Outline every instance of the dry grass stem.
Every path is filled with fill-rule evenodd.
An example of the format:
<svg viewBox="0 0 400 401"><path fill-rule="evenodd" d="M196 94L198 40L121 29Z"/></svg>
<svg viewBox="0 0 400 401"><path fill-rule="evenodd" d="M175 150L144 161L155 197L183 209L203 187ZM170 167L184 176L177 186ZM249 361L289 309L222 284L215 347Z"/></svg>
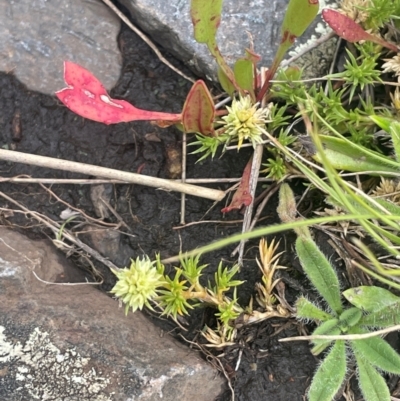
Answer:
<svg viewBox="0 0 400 401"><path fill-rule="evenodd" d="M0 159L15 162L61 170L90 175L130 182L135 184L148 186L169 191L175 191L184 193L217 201L222 200L225 196L225 192L218 190L207 188L179 182L122 171L76 162L59 159L0 149Z"/></svg>

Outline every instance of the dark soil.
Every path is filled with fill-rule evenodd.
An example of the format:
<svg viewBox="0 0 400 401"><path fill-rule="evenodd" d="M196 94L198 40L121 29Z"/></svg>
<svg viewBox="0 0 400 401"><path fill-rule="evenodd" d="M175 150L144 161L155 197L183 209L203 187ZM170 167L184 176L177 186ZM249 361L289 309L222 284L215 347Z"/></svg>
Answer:
<svg viewBox="0 0 400 401"><path fill-rule="evenodd" d="M174 178L175 160L181 149L181 133L174 128L162 129L148 123L139 122L107 126L86 120L69 111L54 97L28 91L12 74L0 73L0 146L17 151L81 162L165 178ZM204 220L217 220L221 222L194 225L177 230L180 219L180 194L133 185L114 185L109 187L110 203L129 228L120 228L125 233L118 237L115 246L108 249L105 256L121 267L127 265L129 260L145 253L152 256L159 251L162 258L175 255L181 250L188 250L241 231L241 224L228 224L229 220L241 220L243 215L237 212L224 216L220 211L224 204L218 204L205 214L213 205L212 201L186 196L186 223ZM318 360L310 354L307 342L279 343L277 339L298 334L299 325L293 320L274 319L241 329L238 334L238 344L227 350L221 360L234 385L237 401L273 400L278 401L302 401ZM190 87L189 83L167 68L137 36L123 26L119 39L123 60L122 74L118 83L111 93L112 97L123 98L144 109L179 112ZM49 195L45 189L37 184L2 183L1 190L26 207L60 222L59 214L67 207ZM251 152L240 152L229 152L222 158L195 164L196 157L189 156L187 166L189 178L240 177ZM98 219L90 194L90 185L52 185L51 190L64 201ZM254 294L254 286L261 276L254 260L257 253L257 242L250 242L246 248L245 263L238 277L245 282L238 293L241 304L245 306ZM287 252L280 263L294 268L283 275L288 301L292 304L307 283L291 253L292 235L287 235L285 241ZM72 173L0 161L1 177L25 175L44 178L91 178ZM3 213L1 224L17 226L32 236L47 236L54 239L53 233L30 216L15 212L13 216ZM223 259L227 266L236 262L230 254L235 246L231 247L203 256L202 261L209 264L203 280L212 280L218 262ZM198 333L206 321L211 322L210 310L199 310L186 320L188 332L181 333L190 340L202 341ZM103 279L102 291L109 291L114 284L114 278L107 268L92 260ZM276 209L277 201L274 197L263 214L263 225L277 223ZM84 241L92 244L93 238L85 234L86 228L70 225L70 229ZM174 328L173 333L179 334L171 323L152 318L166 330ZM82 257L70 255L81 268L88 269L88 265ZM19 208L0 197L0 207L12 209ZM220 399L228 400L231 396L228 390ZM116 222L115 216L110 215L105 221ZM171 59L181 70L186 69L175 60ZM224 190L229 186L221 184L214 186ZM326 249L327 256L333 253Z"/></svg>

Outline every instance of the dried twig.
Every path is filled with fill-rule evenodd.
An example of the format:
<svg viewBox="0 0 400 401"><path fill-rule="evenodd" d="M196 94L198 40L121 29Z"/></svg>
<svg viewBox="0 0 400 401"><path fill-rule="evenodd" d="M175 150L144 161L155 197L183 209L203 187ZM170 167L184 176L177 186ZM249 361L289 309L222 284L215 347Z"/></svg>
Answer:
<svg viewBox="0 0 400 401"><path fill-rule="evenodd" d="M390 333L391 332L400 330L400 325L396 325L391 327L367 333L361 334L337 335L320 335L300 336L284 338L277 341L281 342L297 341L320 340L357 340L375 337L378 336Z"/></svg>
<svg viewBox="0 0 400 401"><path fill-rule="evenodd" d="M242 229L242 233L248 232L250 228L255 198L255 194L257 186L264 148L264 144L258 144L254 150L251 171L249 182L249 191L252 198L253 199L249 206L246 207L244 216ZM238 257L238 263L241 267L243 264L243 259L244 249L246 241L241 239L238 249L239 254ZM260 76L265 78L265 68L262 68ZM265 108L265 103L260 106ZM261 86L262 86L264 82L261 82Z"/></svg>
<svg viewBox="0 0 400 401"><path fill-rule="evenodd" d="M0 196L12 203L18 206L23 211L31 216L44 225L52 230L55 236L60 232L61 225L53 221L50 222L48 217L38 213L30 210L15 200L8 196L2 192L0 192ZM112 263L112 262L105 258L96 251L75 237L71 234L64 228L62 232L63 237L67 239L74 244L105 265L110 268L116 270L120 269ZM56 239L52 241L56 243Z"/></svg>
<svg viewBox="0 0 400 401"><path fill-rule="evenodd" d="M34 178L27 176L17 176L15 177L0 177L0 183L9 182L20 184L29 183L54 184L72 184L85 185L108 184L131 184L131 182L112 179L68 179L46 178ZM242 178L186 178L184 183L197 184L211 184L230 183L239 182ZM257 182L270 182L274 180L267 178L259 178ZM181 179L171 180L172 181L181 182Z"/></svg>
<svg viewBox="0 0 400 401"><path fill-rule="evenodd" d="M76 162L42 156L34 155L8 150L0 149L0 159L9 161L34 165L84 174L103 177L158 188L165 190L169 190L181 192L188 194L218 201L222 200L225 196L225 192L218 190L207 188L179 182L122 171Z"/></svg>

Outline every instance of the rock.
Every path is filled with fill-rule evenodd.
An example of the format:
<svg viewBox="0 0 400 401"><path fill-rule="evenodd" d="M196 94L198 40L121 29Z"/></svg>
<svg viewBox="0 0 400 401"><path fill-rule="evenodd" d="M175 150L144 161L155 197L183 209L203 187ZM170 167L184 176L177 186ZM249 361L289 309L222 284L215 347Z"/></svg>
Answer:
<svg viewBox="0 0 400 401"><path fill-rule="evenodd" d="M130 11L132 19L139 27L165 48L192 68L196 73L216 80L216 64L210 55L206 45L197 43L193 37L193 29L190 17L190 1L183 0L119 0ZM280 29L289 0L255 0L248 2L240 0L224 0L222 19L217 36L217 40L222 53L230 65L237 59L244 56L244 49L250 47L250 42L248 32L252 35L256 52L262 56L261 66L269 67L277 50L280 39ZM325 29L319 16L303 36L300 43L317 39ZM336 3L338 0L320 0L320 9L325 8L325 3Z"/></svg>
<svg viewBox="0 0 400 401"><path fill-rule="evenodd" d="M120 23L118 19L101 0L69 0L65 1L51 0L20 0L16 1L0 0L0 71L11 71L30 89L48 94L52 94L65 86L63 79L63 60L75 61L93 72L102 81L106 88L111 89L117 81L120 74L121 58L116 39L120 28Z"/></svg>
<svg viewBox="0 0 400 401"><path fill-rule="evenodd" d="M105 401L161 400L166 401L193 400L200 401L213 400L219 393L223 381L210 366L199 358L197 354L166 336L161 338L159 331L141 313L129 314L126 318L122 309L117 307L117 303L85 282L81 274L60 254L49 244L43 241L33 241L14 231L0 226L0 399L10 401L24 400ZM75 283L61 285L61 281Z"/></svg>
<svg viewBox="0 0 400 401"><path fill-rule="evenodd" d="M120 230L116 229L100 227L88 224L83 227L83 233L78 237L85 243L89 245L103 256L108 259L116 265L122 267L131 265L129 262L132 257L132 248L127 244L121 240L122 235Z"/></svg>

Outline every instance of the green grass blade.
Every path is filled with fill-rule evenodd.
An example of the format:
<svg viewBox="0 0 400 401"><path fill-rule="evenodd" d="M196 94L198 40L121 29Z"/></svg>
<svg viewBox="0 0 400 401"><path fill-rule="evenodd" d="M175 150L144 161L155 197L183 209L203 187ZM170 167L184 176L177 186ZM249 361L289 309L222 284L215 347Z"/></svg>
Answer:
<svg viewBox="0 0 400 401"><path fill-rule="evenodd" d="M305 220L300 220L293 222L282 224L272 225L265 227L261 227L251 231L243 233L239 233L222 239L183 253L188 256L195 256L199 254L211 252L233 244L235 244L243 240L247 240L261 237L285 231L292 230L296 228L305 227L320 224L350 220L355 220L372 218L375 216L370 214L365 215L353 214L348 215L328 216ZM171 258L161 261L164 263L170 263L174 261L179 261L179 256Z"/></svg>

